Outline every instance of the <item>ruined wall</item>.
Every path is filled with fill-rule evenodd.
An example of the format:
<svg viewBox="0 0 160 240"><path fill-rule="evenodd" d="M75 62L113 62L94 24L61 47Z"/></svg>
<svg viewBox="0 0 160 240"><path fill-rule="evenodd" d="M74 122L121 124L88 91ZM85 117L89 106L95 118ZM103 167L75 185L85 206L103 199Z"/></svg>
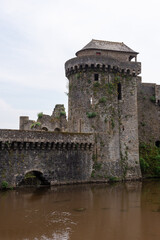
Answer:
<svg viewBox="0 0 160 240"><path fill-rule="evenodd" d="M33 171L37 171L42 173L44 178L51 184L59 183L63 183L84 182L89 180L91 175L92 167L92 152L93 136L89 134L78 134L60 133L40 132L8 130L0 130L0 182L5 181L14 186L18 185L24 178L26 173Z"/></svg>
<svg viewBox="0 0 160 240"><path fill-rule="evenodd" d="M66 74L69 80L69 102L68 125L69 131L74 132L94 132L96 145L94 155L94 156L97 165L97 161L99 165L98 177L104 177L115 176L121 178L139 178L141 175L139 165L138 142L137 92L136 77L133 75L140 73L140 64L138 63L126 62L128 63L120 62L116 59L110 59L110 58L90 56L89 59L87 56L69 60L66 64Z"/></svg>
<svg viewBox="0 0 160 240"><path fill-rule="evenodd" d="M21 116L20 119L20 125L19 129L21 130L25 130L42 131L49 131L66 132L67 130L67 122L65 109L63 104L57 104L55 107L51 116L41 113L37 114L38 116L37 121L31 120L30 121L28 116Z"/></svg>
<svg viewBox="0 0 160 240"><path fill-rule="evenodd" d="M139 78L138 85L138 112L139 132L139 140L140 142L151 143L155 144L156 141L160 141L160 107L159 103L160 97L160 90L158 85L151 83L143 83L141 82L141 78Z"/></svg>

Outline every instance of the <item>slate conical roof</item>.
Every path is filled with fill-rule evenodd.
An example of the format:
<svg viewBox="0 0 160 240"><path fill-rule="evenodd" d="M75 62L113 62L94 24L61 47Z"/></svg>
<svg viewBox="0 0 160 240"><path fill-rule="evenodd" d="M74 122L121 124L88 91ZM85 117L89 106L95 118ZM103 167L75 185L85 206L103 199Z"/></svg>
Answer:
<svg viewBox="0 0 160 240"><path fill-rule="evenodd" d="M105 41L92 39L86 46L76 53L76 56L78 52L85 50L93 49L96 50L102 50L113 51L124 52L138 54L138 53L134 51L123 43L124 42L117 42Z"/></svg>

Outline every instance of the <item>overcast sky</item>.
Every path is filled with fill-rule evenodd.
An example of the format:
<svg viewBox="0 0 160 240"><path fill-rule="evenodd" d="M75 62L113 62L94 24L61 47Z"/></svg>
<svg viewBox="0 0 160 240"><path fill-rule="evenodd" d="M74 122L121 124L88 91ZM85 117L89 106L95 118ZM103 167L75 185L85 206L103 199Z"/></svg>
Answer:
<svg viewBox="0 0 160 240"><path fill-rule="evenodd" d="M75 56L75 52L79 50L93 39L124 42L128 46L139 53L138 60L142 62L142 78L143 82L152 82L160 84L159 64L160 50L160 4L159 0L136 0L132 1L124 0L23 0L0 0L0 128L9 128L18 129L19 125L19 116L30 116L31 119L36 119L37 113L42 112L51 115L54 108L55 104L64 104L67 109L67 100L66 91L67 79L65 78L64 65L65 61Z"/></svg>

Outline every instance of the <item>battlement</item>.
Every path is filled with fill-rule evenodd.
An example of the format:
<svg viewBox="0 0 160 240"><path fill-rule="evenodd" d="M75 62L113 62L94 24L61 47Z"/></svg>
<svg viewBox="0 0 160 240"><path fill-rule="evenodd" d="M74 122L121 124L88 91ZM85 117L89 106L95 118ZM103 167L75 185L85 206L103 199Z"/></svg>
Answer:
<svg viewBox="0 0 160 240"><path fill-rule="evenodd" d="M79 149L84 150L91 150L93 146L93 135L91 134L85 133L81 134L77 133L60 133L46 132L34 131L12 130L0 130L0 150L7 149L12 149L16 150L17 149L45 149L70 150L68 149L77 150Z"/></svg>
<svg viewBox="0 0 160 240"><path fill-rule="evenodd" d="M141 73L141 63L139 62L122 62L115 59L104 56L80 56L82 57L73 58L68 61L65 63L65 67L66 75L67 77L72 74L75 73L82 71L84 72L90 70L96 70L107 72L114 72L116 71L122 73L122 74L133 75L137 76L138 75Z"/></svg>

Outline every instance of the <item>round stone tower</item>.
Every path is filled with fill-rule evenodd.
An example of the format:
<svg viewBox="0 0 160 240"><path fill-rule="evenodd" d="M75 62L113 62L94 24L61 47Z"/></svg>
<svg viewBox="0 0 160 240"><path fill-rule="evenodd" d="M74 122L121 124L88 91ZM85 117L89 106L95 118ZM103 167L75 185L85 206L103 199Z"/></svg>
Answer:
<svg viewBox="0 0 160 240"><path fill-rule="evenodd" d="M95 133L95 150L93 156L94 163L93 168L93 177L96 176L104 178L114 177L123 178L140 178L141 175L139 166L138 141L138 127L137 104L137 76L141 71L141 64L137 62L137 53L125 45L124 43L93 40L81 50L76 53L76 57L66 62L65 67L66 75L69 80L69 93L68 130L71 132Z"/></svg>

